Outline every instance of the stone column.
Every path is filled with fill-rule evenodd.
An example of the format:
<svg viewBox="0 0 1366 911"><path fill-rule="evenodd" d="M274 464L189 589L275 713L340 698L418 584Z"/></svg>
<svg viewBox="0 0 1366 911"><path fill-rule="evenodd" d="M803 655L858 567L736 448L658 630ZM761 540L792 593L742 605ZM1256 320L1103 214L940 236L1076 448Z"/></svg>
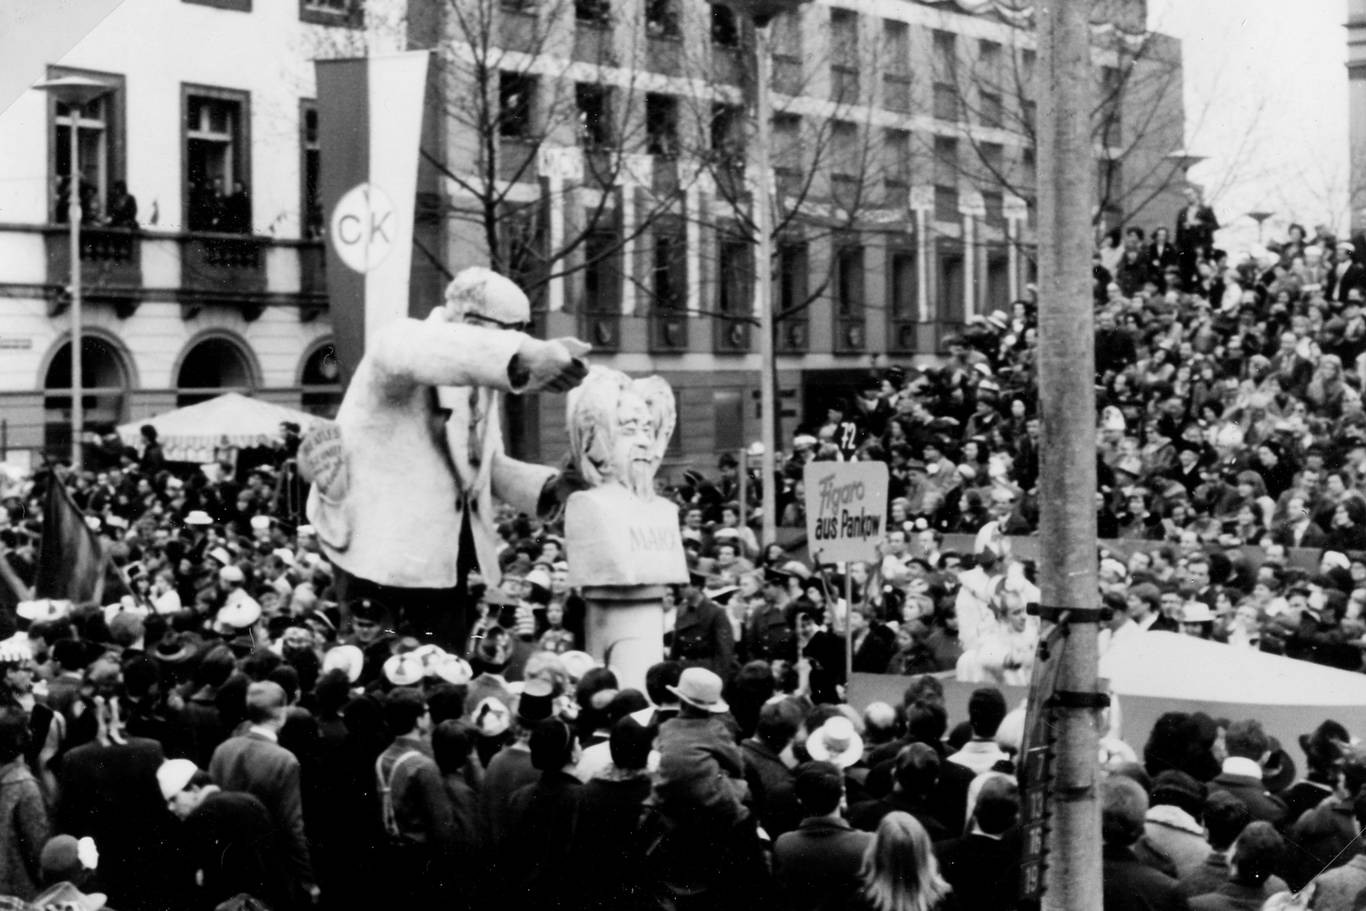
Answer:
<svg viewBox="0 0 1366 911"><path fill-rule="evenodd" d="M581 149L574 147L542 146L538 153L538 174L546 183L548 202L547 248L551 255L563 247L565 233L566 185L582 182L584 165ZM551 312L563 310L565 299L565 277L561 275L550 279L547 288L547 307Z"/></svg>
<svg viewBox="0 0 1366 911"><path fill-rule="evenodd" d="M635 255L637 250L636 229L636 195L642 187L648 188L652 187L653 156L646 154L623 154L616 176L616 185L619 190L620 220L622 241L620 252L622 267L621 313L629 317L635 313L637 296Z"/></svg>
<svg viewBox="0 0 1366 911"><path fill-rule="evenodd" d="M959 212L962 219L962 227L964 258L964 322L969 321L976 313L979 259L976 248L976 234L977 220L985 217L985 203L981 194L974 189L970 189L960 196Z"/></svg>
<svg viewBox="0 0 1366 911"><path fill-rule="evenodd" d="M929 246L930 242L929 231L934 205L934 186L918 185L911 188L909 196L909 204L914 217L916 234L917 272L918 322L927 323L931 321L930 283L929 279L931 258Z"/></svg>
<svg viewBox="0 0 1366 911"><path fill-rule="evenodd" d="M1014 195L1010 195L1005 198L1003 206L1006 223L1006 232L1008 259L1009 298L1013 302L1020 298L1021 282L1021 262L1019 246L1023 242L1024 228L1027 218L1027 206L1024 200Z"/></svg>

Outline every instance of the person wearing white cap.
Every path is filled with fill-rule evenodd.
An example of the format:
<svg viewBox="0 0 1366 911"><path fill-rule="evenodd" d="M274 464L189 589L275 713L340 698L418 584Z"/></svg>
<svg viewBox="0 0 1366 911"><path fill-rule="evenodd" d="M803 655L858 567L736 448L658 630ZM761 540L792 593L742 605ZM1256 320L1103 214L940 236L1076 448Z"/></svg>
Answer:
<svg viewBox="0 0 1366 911"><path fill-rule="evenodd" d="M463 642L470 604L462 589L472 569L491 586L500 582L494 499L530 515L553 515L569 494L585 486L568 474L508 457L504 451L499 419L503 393L563 392L578 385L588 372L584 357L592 347L572 337L543 342L525 333L531 323L530 300L514 282L483 267L462 270L446 289L445 306L436 307L426 320L393 319L369 342L349 384L334 424L309 435L300 450L301 475L313 484L305 510L328 559L343 572L342 586L369 590L420 629L449 643ZM444 424L444 435L434 436L431 428Z"/></svg>
<svg viewBox="0 0 1366 911"><path fill-rule="evenodd" d="M164 761L156 772L157 783L171 813L185 824L176 837L195 874L197 889L195 906L214 907L241 893L251 894L274 907L283 907L288 894L279 852L271 850L275 838L268 809L258 798L249 793L224 791L189 759L177 758Z"/></svg>

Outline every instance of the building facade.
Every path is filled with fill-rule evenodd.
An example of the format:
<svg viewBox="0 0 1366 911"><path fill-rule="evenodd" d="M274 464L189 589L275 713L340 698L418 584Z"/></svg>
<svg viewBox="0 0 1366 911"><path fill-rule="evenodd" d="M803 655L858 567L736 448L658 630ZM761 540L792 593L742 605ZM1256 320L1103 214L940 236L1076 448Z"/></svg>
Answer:
<svg viewBox="0 0 1366 911"><path fill-rule="evenodd" d="M110 90L76 115L82 218L79 261L83 282L83 362L87 433L232 390L326 413L338 398L315 196L318 159L312 59L322 51L360 43L365 21L347 0L128 0L32 80L75 74L103 80ZM33 89L0 115L0 450L0 459L25 460L44 450L64 455L70 448L70 252L66 208L72 111ZM135 220L120 192L124 186L137 203Z"/></svg>
<svg viewBox="0 0 1366 911"><path fill-rule="evenodd" d="M670 460L676 466L699 464L758 439L758 342L754 300L755 234L748 203L758 170L755 155L753 30L722 5L692 0L447 0L409 18L409 45L440 51L424 143L443 164L424 169L426 243L445 252L450 267L490 261L531 287L547 335L578 335L597 346L592 358L633 373L660 372L680 397L680 428ZM776 18L770 30L775 338L783 436L824 419L826 409L877 368L934 360L946 335L1023 297L1034 276L1036 62L1031 6L1009 0L817 0ZM1097 174L1097 225L1165 224L1180 203L1179 169L1166 157L1183 147L1180 43L1147 30L1144 2L1097 3L1093 32L1097 83ZM515 403L516 447L534 457L555 458L563 446L563 401Z"/></svg>

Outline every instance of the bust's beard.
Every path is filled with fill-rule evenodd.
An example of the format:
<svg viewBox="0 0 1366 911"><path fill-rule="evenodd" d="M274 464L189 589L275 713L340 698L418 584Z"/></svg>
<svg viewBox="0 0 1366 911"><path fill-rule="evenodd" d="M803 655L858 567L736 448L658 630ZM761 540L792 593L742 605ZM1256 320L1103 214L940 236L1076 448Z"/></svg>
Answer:
<svg viewBox="0 0 1366 911"><path fill-rule="evenodd" d="M627 486L636 496L642 499L650 499L655 495L654 484L655 467L652 463L633 460L628 465L627 473L625 478Z"/></svg>

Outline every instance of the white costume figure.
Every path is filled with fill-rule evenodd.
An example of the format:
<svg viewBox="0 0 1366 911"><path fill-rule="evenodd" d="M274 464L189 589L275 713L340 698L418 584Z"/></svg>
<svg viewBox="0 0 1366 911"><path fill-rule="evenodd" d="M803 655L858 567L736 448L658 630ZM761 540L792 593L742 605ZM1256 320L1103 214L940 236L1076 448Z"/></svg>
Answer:
<svg viewBox="0 0 1366 911"><path fill-rule="evenodd" d="M523 333L530 321L530 302L517 285L489 270L475 267L462 271L448 287L444 303L425 320L405 318L386 325L366 346L333 425L311 434L301 449L300 463L312 485L306 511L328 559L351 575L378 585L402 589L448 589L458 584L459 569L475 566L490 586L500 579L492 521L495 498L533 515L550 500L542 494L556 493L556 470L515 460L505 455L499 424L499 396L506 392L564 391L579 383L588 370L580 358L590 347L574 338L542 342ZM461 560L461 530L468 518L477 561Z"/></svg>

